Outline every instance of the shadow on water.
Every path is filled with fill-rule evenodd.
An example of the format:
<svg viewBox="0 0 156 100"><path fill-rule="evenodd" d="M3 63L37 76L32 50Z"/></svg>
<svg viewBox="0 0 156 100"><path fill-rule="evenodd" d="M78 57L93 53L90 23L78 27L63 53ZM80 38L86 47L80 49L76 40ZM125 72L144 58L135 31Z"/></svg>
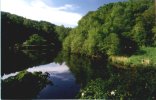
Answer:
<svg viewBox="0 0 156 100"><path fill-rule="evenodd" d="M2 54L2 62L1 73L2 75L11 73L23 70L28 68L34 66L45 64L52 62L55 57L56 57L57 53L57 52L46 50L30 50L16 51L12 51L14 50L5 52L5 54Z"/></svg>
<svg viewBox="0 0 156 100"><path fill-rule="evenodd" d="M54 61L60 63L61 65L64 61L68 67L69 67L71 71L74 75L76 78L76 82L80 84L82 88L84 85L92 79L94 79L98 77L106 78L108 77L107 64L107 60L103 58L104 59L96 58L95 59L80 55L74 54L70 54L66 52L62 51L58 54L58 55L54 60Z"/></svg>

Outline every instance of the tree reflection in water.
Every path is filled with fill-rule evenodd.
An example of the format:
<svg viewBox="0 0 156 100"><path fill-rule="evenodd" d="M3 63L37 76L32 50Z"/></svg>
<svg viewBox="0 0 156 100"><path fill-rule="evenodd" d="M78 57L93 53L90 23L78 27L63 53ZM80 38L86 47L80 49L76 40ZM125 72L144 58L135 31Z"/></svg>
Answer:
<svg viewBox="0 0 156 100"><path fill-rule="evenodd" d="M1 55L5 58L2 59L2 62L1 75L8 74L15 72L24 70L33 66L35 66L51 63L56 56L57 56L57 52L56 51L44 50L25 50L21 51L8 51L4 53L6 54Z"/></svg>
<svg viewBox="0 0 156 100"><path fill-rule="evenodd" d="M128 99L126 98L143 100L146 99L156 99L156 69L151 67L145 68L141 66L136 68L129 68L125 69L114 67L116 66L109 65L106 59L104 57L103 59L99 58L91 58L81 55L72 54L65 52L61 51L55 59L54 57L56 56L52 56L53 59L47 59L51 57L45 56L47 60L52 62L54 60L55 63L64 64L68 66L75 77L77 83L80 84L81 90L79 94L78 93L77 98L88 99L95 99L93 98L100 99ZM23 72L13 77L11 77L7 79L2 81L2 97L5 98L9 97L12 98L35 98L35 97L38 93L48 82L47 83L47 78L42 78L42 73L35 73L37 74L31 73ZM34 57L30 53L25 54L29 54L29 58L33 57L34 61L38 61L40 57L38 59ZM41 53L36 53L37 56ZM22 73L25 73L24 78ZM56 93L56 90L52 92ZM42 60L39 61L42 62ZM63 82L62 85L64 85ZM66 75L61 75L64 76Z"/></svg>
<svg viewBox="0 0 156 100"><path fill-rule="evenodd" d="M77 81L81 86L81 90L77 97L83 99L104 99L102 98L111 99L124 99L128 98L135 99L156 99L156 69L151 67L147 68L140 67L134 68L129 68L125 69L114 67L116 66L109 65L105 59L101 59L95 58L97 59L92 59L83 56L66 53L59 53L59 54L55 60L55 61L60 63L65 62L75 76Z"/></svg>

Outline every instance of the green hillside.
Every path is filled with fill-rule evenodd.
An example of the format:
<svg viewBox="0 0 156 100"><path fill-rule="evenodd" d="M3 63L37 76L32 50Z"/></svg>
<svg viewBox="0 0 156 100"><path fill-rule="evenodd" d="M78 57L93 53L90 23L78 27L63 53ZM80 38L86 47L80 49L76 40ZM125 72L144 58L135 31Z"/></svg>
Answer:
<svg viewBox="0 0 156 100"><path fill-rule="evenodd" d="M101 7L96 11L91 11L80 20L77 27L73 29L72 30L63 43L63 49L70 52L75 53L88 55L93 56L101 56L106 54L110 56L111 55L131 55L137 51L139 50L139 48L144 46L147 47L156 46L156 27L155 23L154 4L154 0L129 0L129 1L113 3L107 4Z"/></svg>

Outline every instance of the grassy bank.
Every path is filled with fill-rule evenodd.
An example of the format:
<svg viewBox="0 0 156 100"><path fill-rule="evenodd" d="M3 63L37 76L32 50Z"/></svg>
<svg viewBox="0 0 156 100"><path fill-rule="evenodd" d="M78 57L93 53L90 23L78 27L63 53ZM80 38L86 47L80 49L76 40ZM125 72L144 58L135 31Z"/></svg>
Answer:
<svg viewBox="0 0 156 100"><path fill-rule="evenodd" d="M125 56L112 56L109 58L112 64L122 65L123 67L123 65L129 67L135 67L140 66L147 67L149 66L156 67L156 47L141 47L143 48L139 48L141 49L133 55L129 57Z"/></svg>

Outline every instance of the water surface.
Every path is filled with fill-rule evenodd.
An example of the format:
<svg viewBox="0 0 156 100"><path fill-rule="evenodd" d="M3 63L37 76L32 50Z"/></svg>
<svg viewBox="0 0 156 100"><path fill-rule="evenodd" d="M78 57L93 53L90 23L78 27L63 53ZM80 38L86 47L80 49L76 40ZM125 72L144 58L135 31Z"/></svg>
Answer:
<svg viewBox="0 0 156 100"><path fill-rule="evenodd" d="M95 59L87 57L80 55L76 55L63 52L59 52L58 54L53 52L37 51L23 51L21 52L8 53L9 55L5 57L7 58L8 56L8 63L3 63L2 70L3 75L2 79L7 78L7 77L16 75L19 71L26 70L30 72L40 71L44 73L44 72L48 72L50 75L49 80L53 81L53 85L48 84L47 86L37 93L39 94L34 97L41 99L72 99L77 97L75 96L79 96L82 94L79 94L80 89L84 89L86 87L87 89L88 84L92 81L96 83L96 79L100 78L103 82L102 86L104 86L103 90L104 94L107 93L109 98L113 98L119 99L120 97L124 98L139 99L155 99L156 97L156 69L151 67L149 68L144 68L141 66L136 67L138 68L128 68L126 69L118 68L109 64L106 59L101 59L97 58ZM115 90L116 92L114 96L112 97L108 94ZM95 84L95 89L98 84ZM30 92L32 91L28 91L26 92ZM90 91L91 92L95 90ZM92 95L94 94L89 94Z"/></svg>

